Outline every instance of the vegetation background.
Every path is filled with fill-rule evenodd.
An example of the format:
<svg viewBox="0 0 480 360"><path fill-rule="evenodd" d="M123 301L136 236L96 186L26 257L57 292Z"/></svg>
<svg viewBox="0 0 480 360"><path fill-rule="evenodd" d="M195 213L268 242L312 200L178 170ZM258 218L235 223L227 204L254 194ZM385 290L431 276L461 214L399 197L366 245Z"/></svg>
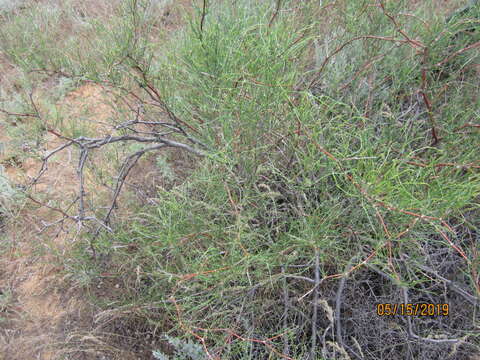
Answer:
<svg viewBox="0 0 480 360"><path fill-rule="evenodd" d="M477 1L349 0L330 1L254 0L185 2L132 0L106 2L41 0L33 1L0 1L0 239L0 359L19 359L480 359L480 163L479 159L480 99L480 6ZM386 304L437 304L425 313L412 316L386 314Z"/></svg>

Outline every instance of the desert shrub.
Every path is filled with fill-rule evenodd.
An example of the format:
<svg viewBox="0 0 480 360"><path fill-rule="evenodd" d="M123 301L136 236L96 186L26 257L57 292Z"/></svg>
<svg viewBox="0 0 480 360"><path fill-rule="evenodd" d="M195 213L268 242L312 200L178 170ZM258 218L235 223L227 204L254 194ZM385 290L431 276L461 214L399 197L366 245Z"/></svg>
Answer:
<svg viewBox="0 0 480 360"><path fill-rule="evenodd" d="M98 68L93 57L70 63L59 61L92 81L108 80L117 85L129 83L162 95L168 115L174 114L205 146L205 155L188 179L158 193L155 206L142 209L113 233L87 234L85 242L78 242L77 257L67 262L72 274L81 269L82 285L95 292L95 278L104 273L121 285L122 293L113 299L98 296L94 299L104 311L97 321L97 331L109 334L119 329L111 324L134 315L136 326L157 340L153 345L132 332L131 337L151 350L164 341L163 334L202 346L206 356L237 359L286 358L406 358L431 359L444 357L446 351L459 358L466 358L480 348L474 315L478 312L479 274L478 221L480 187L478 149L472 145L478 136L478 82L474 82L478 31L469 31L475 19L447 21L432 11L433 1L411 10L409 1L270 2L246 0L232 3L207 3L197 9L187 28L174 36L165 48L158 49L147 10L146 2L126 1L123 16L106 25L96 24L101 58ZM456 312L446 316L408 318L377 315L376 304L401 303L448 303ZM50 50L35 56L24 47L13 46L20 63L43 65ZM468 22L469 32L463 36L462 26ZM160 172L168 168L159 160Z"/></svg>

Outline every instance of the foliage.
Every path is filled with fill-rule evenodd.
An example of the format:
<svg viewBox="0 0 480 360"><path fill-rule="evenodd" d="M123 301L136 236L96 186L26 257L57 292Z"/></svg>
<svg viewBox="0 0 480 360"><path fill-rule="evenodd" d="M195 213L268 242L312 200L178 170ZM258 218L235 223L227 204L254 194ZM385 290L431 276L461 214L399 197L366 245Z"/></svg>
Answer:
<svg viewBox="0 0 480 360"><path fill-rule="evenodd" d="M143 110L153 116L174 116L206 146L205 155L189 178L157 194L156 206L144 207L112 233L85 234L87 241L78 243L76 257L67 261L71 274L82 273L81 285L93 292L94 277L104 272L122 284L122 294L113 299L95 299L110 316L102 318L106 334L117 319L134 315L151 334L167 334L178 358L201 356L231 358L328 358L351 357L379 359L416 353L417 359L434 359L448 351L454 356L467 356L478 351L478 297L480 293L479 211L480 185L478 154L479 83L478 78L478 18L475 12L446 20L432 9L436 2L425 2L414 10L408 1L337 1L311 2L242 0L232 3L203 3L189 19L189 26L160 47L155 40L164 38L156 29L148 1L126 1L108 24L87 20L98 51L86 51L78 60L73 55L85 46L75 37L60 51L45 40L57 30L61 17L55 11L40 22L48 30L41 36L17 38L12 35L22 27L38 32L39 20L29 23L27 17L12 18L2 39L3 50L26 71L39 66L115 87L130 86L161 94L163 115L148 107ZM377 316L376 303L450 303L450 316L407 318ZM168 164L160 159L156 163L165 177L175 176ZM92 249L103 261L85 259ZM156 358L168 356L158 351Z"/></svg>
<svg viewBox="0 0 480 360"><path fill-rule="evenodd" d="M180 339L176 338L167 337L168 342L176 349L175 360L205 360L205 353L202 347L195 343L189 342L185 342ZM153 351L152 353L156 360L167 360L171 358L159 351Z"/></svg>

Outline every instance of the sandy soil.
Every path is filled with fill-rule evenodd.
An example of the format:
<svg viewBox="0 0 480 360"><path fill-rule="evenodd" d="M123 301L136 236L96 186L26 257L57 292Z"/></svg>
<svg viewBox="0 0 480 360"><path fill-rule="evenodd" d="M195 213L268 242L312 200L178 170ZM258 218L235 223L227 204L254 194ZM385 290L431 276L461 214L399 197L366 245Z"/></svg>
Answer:
<svg viewBox="0 0 480 360"><path fill-rule="evenodd" d="M62 216L51 209L29 202L23 208L12 223L8 225L4 237L10 241L10 249L1 259L0 290L9 289L13 298L7 314L3 330L0 334L0 349L5 359L54 359L67 340L66 330L71 319L80 319L87 308L76 290L68 288L69 284L64 279L64 272L57 257L66 254L77 233L73 224L58 225L45 228L42 224L56 222ZM32 197L39 199L48 199L49 203L61 208L72 199L78 188L76 169L77 159L73 149L65 149L49 162L48 170L33 189ZM111 112L104 99L100 88L90 84L81 87L66 96L61 105L66 111L68 118L79 119L80 113L91 114L83 121L99 136L104 130L102 126L87 120L92 119L102 120L110 116ZM42 163L39 159L32 157L15 166L6 166L5 173L14 184L26 184L39 173ZM45 138L45 154L61 145L65 142L52 134L47 134ZM3 131L0 140L7 144L7 151L2 155L4 159L9 156L8 146L11 140Z"/></svg>

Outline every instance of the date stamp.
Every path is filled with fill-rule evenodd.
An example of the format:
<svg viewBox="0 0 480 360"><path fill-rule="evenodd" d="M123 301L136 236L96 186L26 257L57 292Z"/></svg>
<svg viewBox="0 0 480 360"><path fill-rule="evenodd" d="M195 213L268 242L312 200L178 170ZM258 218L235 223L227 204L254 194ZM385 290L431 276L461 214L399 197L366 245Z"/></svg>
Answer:
<svg viewBox="0 0 480 360"><path fill-rule="evenodd" d="M429 317L438 316L449 316L449 303L432 304L434 303L381 303L376 305L376 311L378 316L431 316Z"/></svg>

